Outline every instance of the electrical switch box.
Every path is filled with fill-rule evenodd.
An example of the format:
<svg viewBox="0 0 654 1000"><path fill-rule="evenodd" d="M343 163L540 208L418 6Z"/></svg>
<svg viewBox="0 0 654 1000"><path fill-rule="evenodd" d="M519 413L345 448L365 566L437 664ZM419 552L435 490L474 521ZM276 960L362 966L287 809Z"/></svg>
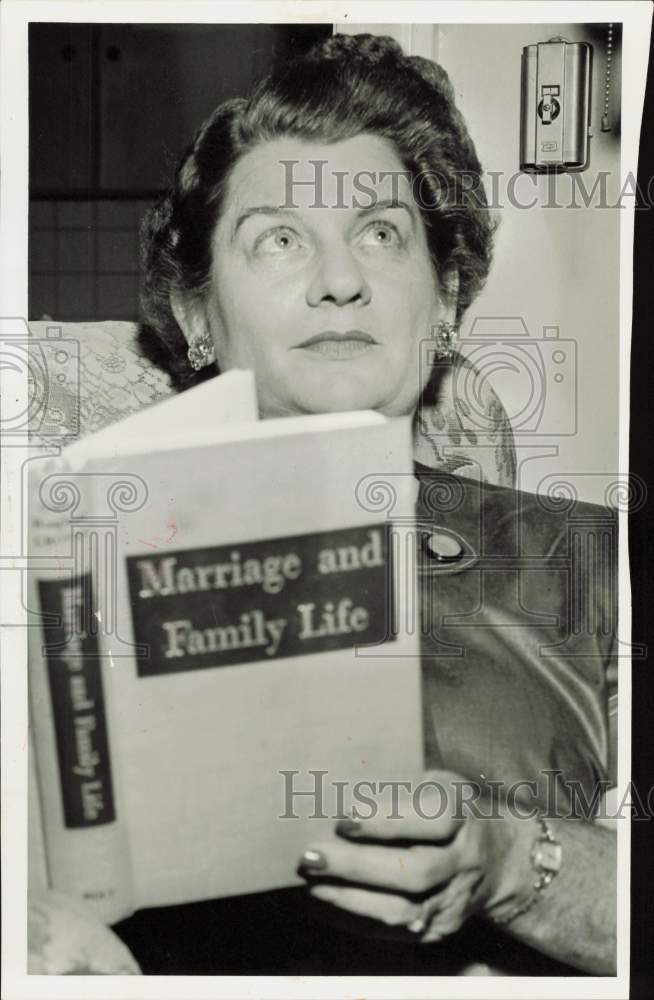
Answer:
<svg viewBox="0 0 654 1000"><path fill-rule="evenodd" d="M520 159L520 170L528 172L559 172L586 169L589 158L590 116L590 95L592 48L589 44L554 40L526 46L523 50L522 64Z"/></svg>

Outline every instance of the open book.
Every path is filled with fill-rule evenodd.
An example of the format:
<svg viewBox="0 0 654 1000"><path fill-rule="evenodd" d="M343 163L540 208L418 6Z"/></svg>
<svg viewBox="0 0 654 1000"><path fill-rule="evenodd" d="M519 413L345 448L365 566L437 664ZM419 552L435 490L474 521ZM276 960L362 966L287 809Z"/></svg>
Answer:
<svg viewBox="0 0 654 1000"><path fill-rule="evenodd" d="M82 897L109 923L139 908L298 885L297 862L306 843L330 835L343 810L370 799L379 783L413 779L422 769L419 639L411 522L414 498L410 421L364 412L258 421L253 377L247 372L230 372L71 446L58 458L33 463L30 486L31 545L29 659L31 731L37 786L32 798L33 871L41 869L52 887Z"/></svg>

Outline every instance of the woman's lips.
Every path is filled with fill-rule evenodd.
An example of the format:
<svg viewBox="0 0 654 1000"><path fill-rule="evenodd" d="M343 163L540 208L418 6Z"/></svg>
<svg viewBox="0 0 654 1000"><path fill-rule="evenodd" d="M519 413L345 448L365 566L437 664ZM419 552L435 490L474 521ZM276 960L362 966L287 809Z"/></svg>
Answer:
<svg viewBox="0 0 654 1000"><path fill-rule="evenodd" d="M331 331L324 331L308 339L297 346L301 349L330 360L340 360L349 359L366 352L377 344L374 338L363 331L355 330L350 330L345 332Z"/></svg>

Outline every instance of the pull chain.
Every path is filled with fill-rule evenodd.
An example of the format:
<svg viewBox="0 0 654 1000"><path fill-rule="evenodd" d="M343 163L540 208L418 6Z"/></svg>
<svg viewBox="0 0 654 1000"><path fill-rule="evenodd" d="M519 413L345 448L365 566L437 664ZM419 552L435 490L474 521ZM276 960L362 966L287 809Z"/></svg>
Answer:
<svg viewBox="0 0 654 1000"><path fill-rule="evenodd" d="M601 119L601 132L607 132L613 131L609 119L609 113L611 86L611 69L613 45L613 23L608 24L607 43L606 69L605 80L604 112Z"/></svg>

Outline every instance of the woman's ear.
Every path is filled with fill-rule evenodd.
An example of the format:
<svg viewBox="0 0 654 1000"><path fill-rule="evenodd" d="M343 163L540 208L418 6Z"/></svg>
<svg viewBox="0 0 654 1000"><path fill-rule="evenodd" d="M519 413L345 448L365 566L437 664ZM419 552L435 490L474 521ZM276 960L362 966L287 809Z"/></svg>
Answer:
<svg viewBox="0 0 654 1000"><path fill-rule="evenodd" d="M203 302L198 296L191 293L174 290L170 292L170 303L173 314L188 344L205 338L209 331L209 327Z"/></svg>

